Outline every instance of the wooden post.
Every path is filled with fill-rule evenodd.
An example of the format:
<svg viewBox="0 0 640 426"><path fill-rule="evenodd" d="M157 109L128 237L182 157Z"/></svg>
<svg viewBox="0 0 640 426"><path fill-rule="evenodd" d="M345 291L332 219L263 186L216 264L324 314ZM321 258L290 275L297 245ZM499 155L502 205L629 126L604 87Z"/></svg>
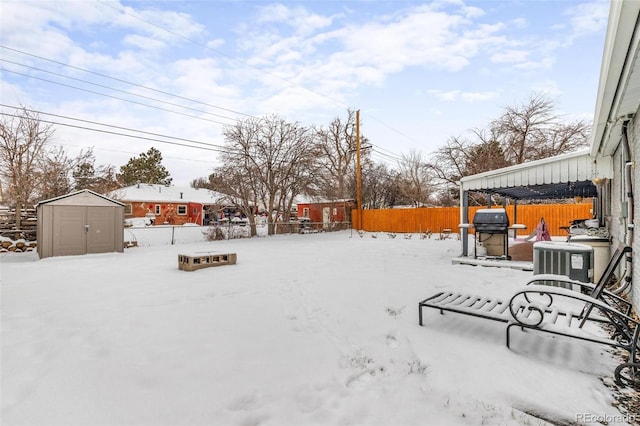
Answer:
<svg viewBox="0 0 640 426"><path fill-rule="evenodd" d="M358 109L356 112L356 175L357 197L358 223L358 229L362 231L362 197L361 190L362 192L361 171L361 163L360 130L359 128L360 124L360 112Z"/></svg>

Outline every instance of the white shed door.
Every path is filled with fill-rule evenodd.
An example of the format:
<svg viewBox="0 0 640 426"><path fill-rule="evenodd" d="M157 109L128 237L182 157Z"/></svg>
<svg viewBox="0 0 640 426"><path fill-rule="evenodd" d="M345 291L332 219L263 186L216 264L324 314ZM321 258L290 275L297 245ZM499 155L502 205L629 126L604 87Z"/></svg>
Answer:
<svg viewBox="0 0 640 426"><path fill-rule="evenodd" d="M74 206L55 206L55 217L53 221L53 256L60 256L86 254L86 241L85 230L83 226L85 222L86 208Z"/></svg>
<svg viewBox="0 0 640 426"><path fill-rule="evenodd" d="M53 256L78 255L92 253L114 252L115 243L114 224L114 208L79 206L56 206L55 211L53 243Z"/></svg>
<svg viewBox="0 0 640 426"><path fill-rule="evenodd" d="M87 207L86 223L88 226L86 234L87 238L86 243L86 253L101 253L114 251L115 237L114 208L106 207Z"/></svg>

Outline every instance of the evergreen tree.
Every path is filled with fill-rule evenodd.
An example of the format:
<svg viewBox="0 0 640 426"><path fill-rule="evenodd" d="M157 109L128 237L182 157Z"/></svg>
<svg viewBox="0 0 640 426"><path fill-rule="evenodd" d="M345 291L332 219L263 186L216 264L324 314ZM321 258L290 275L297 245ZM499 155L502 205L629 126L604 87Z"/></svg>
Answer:
<svg viewBox="0 0 640 426"><path fill-rule="evenodd" d="M114 165L103 165L96 167L94 164L94 158L92 157L77 165L72 174L75 190L89 189L101 194L105 194L120 187Z"/></svg>
<svg viewBox="0 0 640 426"><path fill-rule="evenodd" d="M80 163L72 173L73 178L75 183L75 189L78 190L89 188L92 186L96 177L95 167L94 167L93 163L88 161L89 162Z"/></svg>
<svg viewBox="0 0 640 426"><path fill-rule="evenodd" d="M161 163L162 157L160 151L153 147L145 153L143 153L138 157L131 158L128 163L120 168L119 180L126 186L135 184L139 182L143 183L169 185L172 180L169 173Z"/></svg>

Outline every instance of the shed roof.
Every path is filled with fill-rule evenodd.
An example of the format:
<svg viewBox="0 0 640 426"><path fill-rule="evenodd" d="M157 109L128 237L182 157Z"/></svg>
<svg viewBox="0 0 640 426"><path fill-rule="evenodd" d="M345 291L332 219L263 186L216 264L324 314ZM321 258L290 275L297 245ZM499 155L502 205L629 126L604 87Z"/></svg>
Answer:
<svg viewBox="0 0 640 426"><path fill-rule="evenodd" d="M595 178L612 178L612 168L611 157L601 158L592 158L587 150L577 152L570 153L499 169L474 175L463 177L460 182L461 191L473 191L498 194L513 199L547 199L570 198L577 196L592 197L597 195L596 186L591 182Z"/></svg>
<svg viewBox="0 0 640 426"><path fill-rule="evenodd" d="M224 194L214 191L202 188L198 189L190 187L168 186L156 184L149 184L142 183L118 189L111 192L110 196L119 200L126 201L183 203L191 202L203 204L216 204L225 201L229 201L230 197Z"/></svg>
<svg viewBox="0 0 640 426"><path fill-rule="evenodd" d="M82 206L124 206L124 204L105 196L90 190L86 189L45 200L39 202L36 207L46 204L55 205Z"/></svg>

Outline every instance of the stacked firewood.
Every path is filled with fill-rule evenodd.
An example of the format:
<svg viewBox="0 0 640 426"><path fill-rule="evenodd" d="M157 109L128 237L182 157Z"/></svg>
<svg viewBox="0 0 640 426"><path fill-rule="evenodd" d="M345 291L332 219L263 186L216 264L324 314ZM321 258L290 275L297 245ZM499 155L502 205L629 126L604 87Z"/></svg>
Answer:
<svg viewBox="0 0 640 426"><path fill-rule="evenodd" d="M36 250L36 242L34 241L28 242L30 241L20 240L15 241L8 239L4 238L0 240L0 252L23 252L32 251Z"/></svg>

